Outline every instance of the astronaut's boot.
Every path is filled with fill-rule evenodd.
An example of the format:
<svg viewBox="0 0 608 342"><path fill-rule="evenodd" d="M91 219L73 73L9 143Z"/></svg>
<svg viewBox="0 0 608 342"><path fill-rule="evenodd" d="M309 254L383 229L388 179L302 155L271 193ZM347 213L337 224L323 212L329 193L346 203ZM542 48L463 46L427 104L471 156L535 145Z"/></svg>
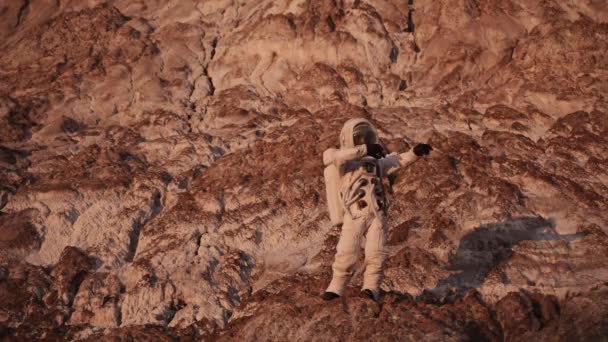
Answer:
<svg viewBox="0 0 608 342"><path fill-rule="evenodd" d="M330 301L332 300L340 297L341 296L333 292L327 291L321 295L322 300Z"/></svg>
<svg viewBox="0 0 608 342"><path fill-rule="evenodd" d="M360 297L373 300L375 301L377 300L376 297L372 291L368 289L364 289L359 293Z"/></svg>

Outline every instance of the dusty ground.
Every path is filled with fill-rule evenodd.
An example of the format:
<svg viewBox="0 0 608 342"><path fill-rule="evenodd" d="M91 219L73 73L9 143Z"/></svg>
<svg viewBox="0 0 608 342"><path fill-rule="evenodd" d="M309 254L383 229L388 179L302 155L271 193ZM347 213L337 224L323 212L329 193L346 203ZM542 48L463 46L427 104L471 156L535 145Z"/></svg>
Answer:
<svg viewBox="0 0 608 342"><path fill-rule="evenodd" d="M260 1L8 1L0 3L0 336L10 339L157 339L322 340L597 340L608 335L608 77L608 5L603 1L512 0ZM379 304L355 296L361 278L356 276L346 298L327 304L318 297L328 282L338 230L331 227L325 207L321 153L336 144L342 122L361 115L376 123L384 143L393 151L405 151L418 141L433 144L433 155L400 172L395 181L389 226L391 252Z"/></svg>

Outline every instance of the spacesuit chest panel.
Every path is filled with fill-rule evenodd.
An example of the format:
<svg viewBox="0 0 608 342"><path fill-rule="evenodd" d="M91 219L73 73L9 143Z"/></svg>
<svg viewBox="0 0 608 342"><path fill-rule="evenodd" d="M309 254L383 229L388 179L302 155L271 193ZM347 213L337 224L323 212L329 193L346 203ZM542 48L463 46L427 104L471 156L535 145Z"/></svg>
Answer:
<svg viewBox="0 0 608 342"><path fill-rule="evenodd" d="M350 213L353 217L356 217L372 213L378 214L386 209L386 200L378 170L378 164L376 159L372 157L367 157L362 159L350 161L343 165L341 171L342 175L341 179L340 194L346 211Z"/></svg>

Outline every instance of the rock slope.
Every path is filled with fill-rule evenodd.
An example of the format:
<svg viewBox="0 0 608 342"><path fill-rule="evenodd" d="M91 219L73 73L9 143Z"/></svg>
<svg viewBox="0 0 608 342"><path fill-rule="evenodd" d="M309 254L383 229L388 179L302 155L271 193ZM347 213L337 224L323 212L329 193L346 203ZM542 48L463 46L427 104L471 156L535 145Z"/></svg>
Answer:
<svg viewBox="0 0 608 342"><path fill-rule="evenodd" d="M9 0L0 5L0 334L13 339L178 338L304 340L313 335L321 339L527 340L531 339L592 340L608 335L608 129L608 7L603 1L511 0L418 0L144 1L45 1ZM394 182L389 224L390 255L379 305L355 297L360 277L354 279L347 298L327 304L317 298L330 278L330 267L339 231L331 226L325 207L321 153L336 142L343 121L360 116L373 120L390 151L405 151L418 141L433 144L433 154L399 173Z"/></svg>

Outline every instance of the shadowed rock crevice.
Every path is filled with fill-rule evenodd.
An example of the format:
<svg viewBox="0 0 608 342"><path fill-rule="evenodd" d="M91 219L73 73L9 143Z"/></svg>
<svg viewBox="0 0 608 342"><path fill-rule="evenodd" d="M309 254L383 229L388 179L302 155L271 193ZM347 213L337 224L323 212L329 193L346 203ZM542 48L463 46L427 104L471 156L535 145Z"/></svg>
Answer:
<svg viewBox="0 0 608 342"><path fill-rule="evenodd" d="M414 25L413 17L414 9L410 8L408 11L407 26L407 32L414 33L415 31L415 23Z"/></svg>
<svg viewBox="0 0 608 342"><path fill-rule="evenodd" d="M160 191L155 191L151 201L149 213L145 211L141 211L138 219L134 221L132 229L129 235L129 242L128 253L125 259L126 262L132 262L137 252L141 232L145 227L147 223L155 218L162 210L162 195Z"/></svg>
<svg viewBox="0 0 608 342"><path fill-rule="evenodd" d="M23 0L23 3L19 9L19 11L18 13L15 27L18 27L21 23L25 14L25 13L29 6L30 1L28 0Z"/></svg>

